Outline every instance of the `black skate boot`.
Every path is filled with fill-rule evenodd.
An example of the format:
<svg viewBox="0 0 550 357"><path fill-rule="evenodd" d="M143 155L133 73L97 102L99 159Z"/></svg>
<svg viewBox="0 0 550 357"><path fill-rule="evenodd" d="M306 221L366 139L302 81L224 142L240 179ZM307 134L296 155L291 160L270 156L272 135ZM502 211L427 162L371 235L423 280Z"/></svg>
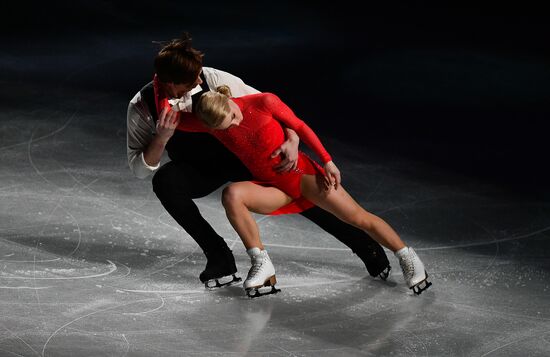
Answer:
<svg viewBox="0 0 550 357"><path fill-rule="evenodd" d="M207 263L204 271L200 274L199 278L206 288L217 288L234 284L241 281L242 279L236 276L237 270L232 252L229 248L225 250L219 251L212 250L208 252L204 252L207 258Z"/></svg>
<svg viewBox="0 0 550 357"><path fill-rule="evenodd" d="M353 249L354 253L362 260L366 267L369 274L373 277L378 277L383 280L386 281L390 274L391 268L389 261L383 249L380 245L373 242L375 244L368 244L371 242L368 242L361 247Z"/></svg>

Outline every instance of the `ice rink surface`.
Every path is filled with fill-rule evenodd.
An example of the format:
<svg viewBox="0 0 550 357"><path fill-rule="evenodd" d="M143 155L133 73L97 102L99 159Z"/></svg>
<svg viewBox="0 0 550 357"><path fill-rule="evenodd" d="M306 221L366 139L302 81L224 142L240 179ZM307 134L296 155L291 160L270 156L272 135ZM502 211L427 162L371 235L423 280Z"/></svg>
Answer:
<svg viewBox="0 0 550 357"><path fill-rule="evenodd" d="M0 125L0 356L163 356L550 356L550 200L548 194L533 188L522 193L480 178L459 174L421 160L366 148L359 143L321 136L343 174L343 184L366 209L386 219L423 260L434 285L420 296L414 296L404 283L397 259L386 250L393 269L387 283L369 276L362 262L338 241L299 215L257 217L265 245L276 267L279 293L256 299L247 299L241 285L214 290L204 289L198 278L206 259L194 241L168 215L152 192L150 179L138 180L129 171L126 158L125 115L127 104L139 86L121 94L120 85L112 92L95 85L79 86L79 82L107 81L114 69L130 78L133 74L118 70L128 65L132 71L149 64L150 56L130 61L128 56L142 51L131 44L144 43L143 38L124 38L129 48L119 49L116 36L86 40L102 51L75 52L57 43L41 42L32 56L23 53L22 45L0 57L10 74L2 79ZM225 217L218 192L196 201L204 215L232 247L241 277L245 278L250 263L243 246ZM60 79L52 86L52 76Z"/></svg>
<svg viewBox="0 0 550 357"><path fill-rule="evenodd" d="M549 261L550 203L542 199L513 195L491 186L448 174L415 162L361 152L349 144L325 140L343 172L343 182L363 206L388 221L423 258L434 285L420 296L415 296L405 287L396 258L388 252L393 271L387 283L370 277L359 259L347 248L300 216L258 217L263 238L276 267L281 294L250 300L239 285L212 291L204 289L197 278L206 261L193 240L165 213L151 190L150 180L136 180L127 168L125 153L125 122L111 108L125 108L126 100L99 93L48 89L49 103L42 100L39 88L24 87L39 99L27 106L12 107L2 113L0 241L0 356L213 356L217 355L278 356L388 355L441 356L447 355L482 356L545 356L550 348ZM218 192L197 201L202 212L232 247L242 277L250 265L243 246L225 218Z"/></svg>

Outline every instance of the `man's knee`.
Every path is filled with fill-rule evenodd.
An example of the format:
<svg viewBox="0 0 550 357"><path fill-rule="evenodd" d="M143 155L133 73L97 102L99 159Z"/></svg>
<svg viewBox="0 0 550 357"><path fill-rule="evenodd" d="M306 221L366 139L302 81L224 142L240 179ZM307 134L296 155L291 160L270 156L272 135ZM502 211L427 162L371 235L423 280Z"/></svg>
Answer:
<svg viewBox="0 0 550 357"><path fill-rule="evenodd" d="M176 181L178 178L176 176L174 170L171 170L167 167L162 167L153 175L152 182L153 190L157 196L160 198L173 193L175 186ZM179 179L182 180L185 178L181 177Z"/></svg>

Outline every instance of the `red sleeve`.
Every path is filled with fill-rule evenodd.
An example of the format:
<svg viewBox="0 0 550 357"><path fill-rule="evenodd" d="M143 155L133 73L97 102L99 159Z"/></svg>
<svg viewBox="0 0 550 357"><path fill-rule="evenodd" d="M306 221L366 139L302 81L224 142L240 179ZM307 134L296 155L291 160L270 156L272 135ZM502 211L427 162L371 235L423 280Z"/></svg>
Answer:
<svg viewBox="0 0 550 357"><path fill-rule="evenodd" d="M323 163L326 163L333 160L326 150L318 137L314 132L307 124L297 117L294 113L280 98L273 94L269 93L265 93L264 98L264 103L266 107L271 113L273 117L287 127L294 130L303 142L317 154Z"/></svg>
<svg viewBox="0 0 550 357"><path fill-rule="evenodd" d="M193 117L185 117L180 120L180 122L177 127L177 130L189 132L210 132L210 130L206 127L197 118Z"/></svg>
<svg viewBox="0 0 550 357"><path fill-rule="evenodd" d="M180 122L177 127L177 130L191 132L210 132L211 130L207 127L194 115L190 113L184 112L180 112Z"/></svg>

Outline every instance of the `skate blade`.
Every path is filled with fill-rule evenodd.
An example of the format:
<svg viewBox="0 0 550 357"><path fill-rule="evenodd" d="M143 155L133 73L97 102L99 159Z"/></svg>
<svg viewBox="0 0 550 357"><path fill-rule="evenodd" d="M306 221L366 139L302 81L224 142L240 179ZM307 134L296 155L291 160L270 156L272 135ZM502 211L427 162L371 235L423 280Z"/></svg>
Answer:
<svg viewBox="0 0 550 357"><path fill-rule="evenodd" d="M266 295L275 294L281 291L280 289L275 288L275 284L277 283L275 275L273 275L265 281L263 285L252 287L245 289L248 297L253 298L262 296ZM268 291L262 291L260 290L264 287L270 287L272 288Z"/></svg>
<svg viewBox="0 0 550 357"><path fill-rule="evenodd" d="M425 271L426 278L422 281L415 285L410 288L413 292L415 295L419 295L424 291L428 289L432 284L432 283L427 280L428 276L428 275Z"/></svg>
<svg viewBox="0 0 550 357"><path fill-rule="evenodd" d="M389 264L379 275L378 273L378 278L379 276L381 280L386 281L390 274L391 268L391 267Z"/></svg>
<svg viewBox="0 0 550 357"><path fill-rule="evenodd" d="M282 290L278 289L274 286L269 286L272 288L268 291L263 291L259 290L262 288L250 288L246 289L246 293L249 298L254 298L263 296L268 295L275 294L281 291Z"/></svg>
<svg viewBox="0 0 550 357"><path fill-rule="evenodd" d="M242 279L234 274L231 277L229 276L224 277L217 279L210 280L206 282L205 283L205 288L210 289L215 289L219 288L233 285L241 281L242 281ZM223 281L227 279L232 279L228 281Z"/></svg>

